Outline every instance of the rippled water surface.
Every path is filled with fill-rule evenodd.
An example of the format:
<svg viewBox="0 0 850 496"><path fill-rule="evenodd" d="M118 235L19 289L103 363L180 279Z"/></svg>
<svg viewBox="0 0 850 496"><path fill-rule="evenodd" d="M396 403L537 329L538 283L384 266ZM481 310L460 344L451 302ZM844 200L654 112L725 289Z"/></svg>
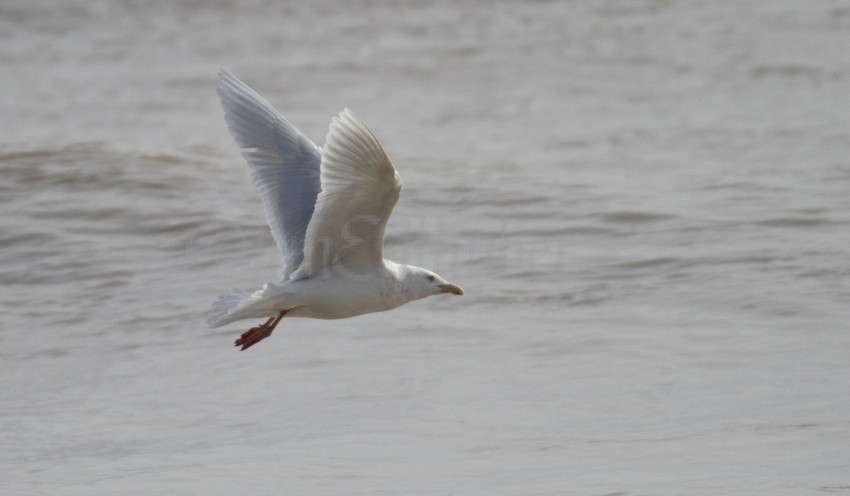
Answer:
<svg viewBox="0 0 850 496"><path fill-rule="evenodd" d="M0 494L575 495L850 494L850 61L850 8L842 1L355 2L344 5L271 2L11 1L0 6L0 107L5 123L0 141L0 295ZM230 345L250 320L210 331L203 316L213 299L234 287L253 289L276 278L279 260L246 168L225 128L214 89L217 68L226 67L256 88L319 144L332 115L349 106L374 129L400 171L405 189L388 228L386 257L431 268L467 289L464 298L430 298L391 312L338 321L286 320L272 338L241 354Z"/></svg>

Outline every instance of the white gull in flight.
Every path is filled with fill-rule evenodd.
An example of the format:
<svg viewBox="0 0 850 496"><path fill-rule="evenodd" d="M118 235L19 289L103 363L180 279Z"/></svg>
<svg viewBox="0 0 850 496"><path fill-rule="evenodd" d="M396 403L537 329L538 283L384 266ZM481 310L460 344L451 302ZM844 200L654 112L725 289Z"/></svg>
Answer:
<svg viewBox="0 0 850 496"><path fill-rule="evenodd" d="M399 197L401 182L395 168L375 136L350 110L346 109L332 120L324 147L319 148L293 126L264 99L233 75L223 70L219 74L218 90L228 126L251 170L253 179L260 193L272 234L282 254L283 272L279 283L268 283L254 292L238 291L222 296L213 304L208 322L213 328L247 318L269 318L266 322L245 332L234 342L244 350L269 336L284 316L335 319L389 310L415 300L442 293L463 295L462 288L423 268L395 263L383 258L383 238L388 219Z"/></svg>

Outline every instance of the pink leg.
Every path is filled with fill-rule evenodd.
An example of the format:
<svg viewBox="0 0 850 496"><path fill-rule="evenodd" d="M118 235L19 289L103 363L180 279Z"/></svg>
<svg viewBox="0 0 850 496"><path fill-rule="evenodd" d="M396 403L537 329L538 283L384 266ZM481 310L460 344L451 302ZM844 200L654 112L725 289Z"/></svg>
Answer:
<svg viewBox="0 0 850 496"><path fill-rule="evenodd" d="M280 311L279 316L271 318L261 325L251 328L240 336L235 342L235 346L241 346L241 351L243 351L269 336L270 336L275 328L283 317L286 315L287 311Z"/></svg>

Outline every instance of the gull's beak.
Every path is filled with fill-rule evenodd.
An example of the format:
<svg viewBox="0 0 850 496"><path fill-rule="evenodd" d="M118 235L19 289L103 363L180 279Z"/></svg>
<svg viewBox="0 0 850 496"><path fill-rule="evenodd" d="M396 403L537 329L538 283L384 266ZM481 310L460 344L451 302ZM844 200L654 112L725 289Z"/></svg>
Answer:
<svg viewBox="0 0 850 496"><path fill-rule="evenodd" d="M443 284L438 286L442 293L450 293L456 295L464 295L464 290L460 287L456 285L452 284Z"/></svg>

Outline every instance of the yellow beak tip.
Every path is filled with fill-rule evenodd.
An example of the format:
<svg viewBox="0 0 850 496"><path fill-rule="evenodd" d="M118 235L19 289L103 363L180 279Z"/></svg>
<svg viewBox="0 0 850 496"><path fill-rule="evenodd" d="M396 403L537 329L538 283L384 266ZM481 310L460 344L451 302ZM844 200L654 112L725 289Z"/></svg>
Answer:
<svg viewBox="0 0 850 496"><path fill-rule="evenodd" d="M447 284L439 286L442 292L456 295L464 295L464 289L459 286L452 284Z"/></svg>

